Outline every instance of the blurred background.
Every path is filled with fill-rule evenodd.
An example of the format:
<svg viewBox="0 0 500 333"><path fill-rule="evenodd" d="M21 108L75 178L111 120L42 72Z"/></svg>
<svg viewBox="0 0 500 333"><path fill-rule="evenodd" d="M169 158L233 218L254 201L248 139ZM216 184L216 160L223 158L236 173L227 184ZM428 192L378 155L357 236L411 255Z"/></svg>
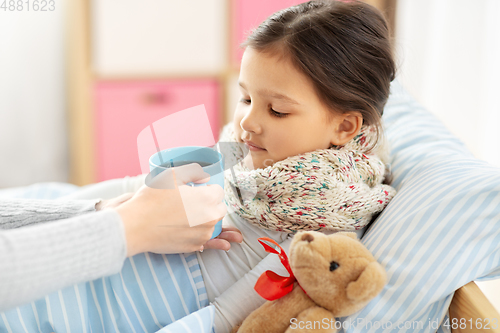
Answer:
<svg viewBox="0 0 500 333"><path fill-rule="evenodd" d="M156 120L175 112L204 103L216 141L220 128L231 119L238 96L236 81L242 51L237 48L247 32L276 10L302 2L298 0L128 0L0 1L0 183L0 188L22 186L39 182L58 181L80 185L140 173L136 142L138 133ZM500 167L500 130L496 127L500 122L500 104L495 100L500 91L500 0L367 0L384 12L392 29L400 80L410 93L463 141L475 156Z"/></svg>
<svg viewBox="0 0 500 333"><path fill-rule="evenodd" d="M194 0L190 1L158 0L81 0L53 1L31 0L29 9L25 2L6 1L0 9L0 152L0 188L28 185L36 182L59 181L82 185L102 180L140 173L136 139L139 132L157 119L195 105L205 104L214 135L230 118L239 95L236 84L242 51L238 47L246 33L273 12L303 1L299 0ZM499 140L500 106L495 100L500 88L500 19L500 0L479 0L472 2L464 0L370 0L369 2L383 11L391 25L399 79L418 101L439 117L452 132L462 139L475 156L500 167Z"/></svg>

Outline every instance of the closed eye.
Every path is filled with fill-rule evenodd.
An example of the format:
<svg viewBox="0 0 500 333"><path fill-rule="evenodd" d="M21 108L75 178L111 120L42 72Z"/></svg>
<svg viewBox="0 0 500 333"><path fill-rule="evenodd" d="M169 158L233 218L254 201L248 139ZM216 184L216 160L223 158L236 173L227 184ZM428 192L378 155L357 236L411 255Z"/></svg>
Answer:
<svg viewBox="0 0 500 333"><path fill-rule="evenodd" d="M271 114L272 114L277 117L282 118L286 117L289 115L286 113L281 113L276 111L271 108L270 109Z"/></svg>
<svg viewBox="0 0 500 333"><path fill-rule="evenodd" d="M288 116L290 114L286 113L282 113L278 112L271 108L269 110L272 115L279 118L283 118ZM251 104L251 100L242 98L241 100L240 98L240 102L247 105Z"/></svg>

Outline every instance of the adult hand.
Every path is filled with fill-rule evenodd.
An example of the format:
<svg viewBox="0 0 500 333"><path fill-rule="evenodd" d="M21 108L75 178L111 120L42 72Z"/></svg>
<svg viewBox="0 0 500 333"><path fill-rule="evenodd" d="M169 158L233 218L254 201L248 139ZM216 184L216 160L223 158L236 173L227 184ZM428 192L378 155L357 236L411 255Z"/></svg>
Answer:
<svg viewBox="0 0 500 333"><path fill-rule="evenodd" d="M127 242L127 257L143 252L170 253L190 252L203 249L203 245L207 243L205 248L218 248L227 249L231 240L239 240L238 233L234 228L225 228L224 235L220 234L219 239L208 242L213 232L215 224L226 215L227 209L223 202L224 190L218 185L212 185L196 187L186 186L187 182L203 183L209 181L209 175L202 170L201 166L195 163L166 170L154 178L154 183L143 187L128 200L118 205L115 209L120 215L124 224Z"/></svg>
<svg viewBox="0 0 500 333"><path fill-rule="evenodd" d="M130 192L131 193L125 193L115 198L107 200L102 200L95 205L96 212L97 211L98 211L111 208L115 208L117 207L128 200L135 194Z"/></svg>
<svg viewBox="0 0 500 333"><path fill-rule="evenodd" d="M228 251L231 247L230 243L235 242L240 243L243 241L243 237L241 233L238 228L232 227L222 227L222 231L216 238L208 240L204 245L202 249L218 249ZM126 193L122 195L112 199L106 200L102 200L96 204L96 210L99 211L105 209L115 208L127 201L135 194L133 193Z"/></svg>

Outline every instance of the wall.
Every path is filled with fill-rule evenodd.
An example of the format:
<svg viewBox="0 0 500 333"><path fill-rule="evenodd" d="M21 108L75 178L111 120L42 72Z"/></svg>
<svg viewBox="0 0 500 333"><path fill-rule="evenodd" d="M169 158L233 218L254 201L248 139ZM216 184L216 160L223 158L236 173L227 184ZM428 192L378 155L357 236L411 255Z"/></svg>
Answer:
<svg viewBox="0 0 500 333"><path fill-rule="evenodd" d="M408 0L399 0L397 7L396 37L396 52L398 57L399 73L401 81L417 100L440 118L451 131L463 141L475 156L500 167L500 151L497 146L500 139L500 131L496 128L500 122L500 106L496 100L500 85L498 78L500 74L500 19L500 1L494 0L469 1L465 0L422 0L418 1Z"/></svg>
<svg viewBox="0 0 500 333"><path fill-rule="evenodd" d="M0 188L24 185L42 181L66 181L68 173L66 143L64 74L63 25L64 2L56 1L55 10L43 12L27 11L8 11L0 10L0 182Z"/></svg>

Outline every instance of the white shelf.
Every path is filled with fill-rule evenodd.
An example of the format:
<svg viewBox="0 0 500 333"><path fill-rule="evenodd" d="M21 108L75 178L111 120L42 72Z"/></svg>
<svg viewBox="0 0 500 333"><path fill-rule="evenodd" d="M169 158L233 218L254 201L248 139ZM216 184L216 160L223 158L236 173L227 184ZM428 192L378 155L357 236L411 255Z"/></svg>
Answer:
<svg viewBox="0 0 500 333"><path fill-rule="evenodd" d="M91 33L92 67L97 75L114 76L154 75L159 72L174 75L187 75L200 72L217 74L224 69L228 61L227 48L227 12L225 0L193 0L187 1L161 0L91 0Z"/></svg>

